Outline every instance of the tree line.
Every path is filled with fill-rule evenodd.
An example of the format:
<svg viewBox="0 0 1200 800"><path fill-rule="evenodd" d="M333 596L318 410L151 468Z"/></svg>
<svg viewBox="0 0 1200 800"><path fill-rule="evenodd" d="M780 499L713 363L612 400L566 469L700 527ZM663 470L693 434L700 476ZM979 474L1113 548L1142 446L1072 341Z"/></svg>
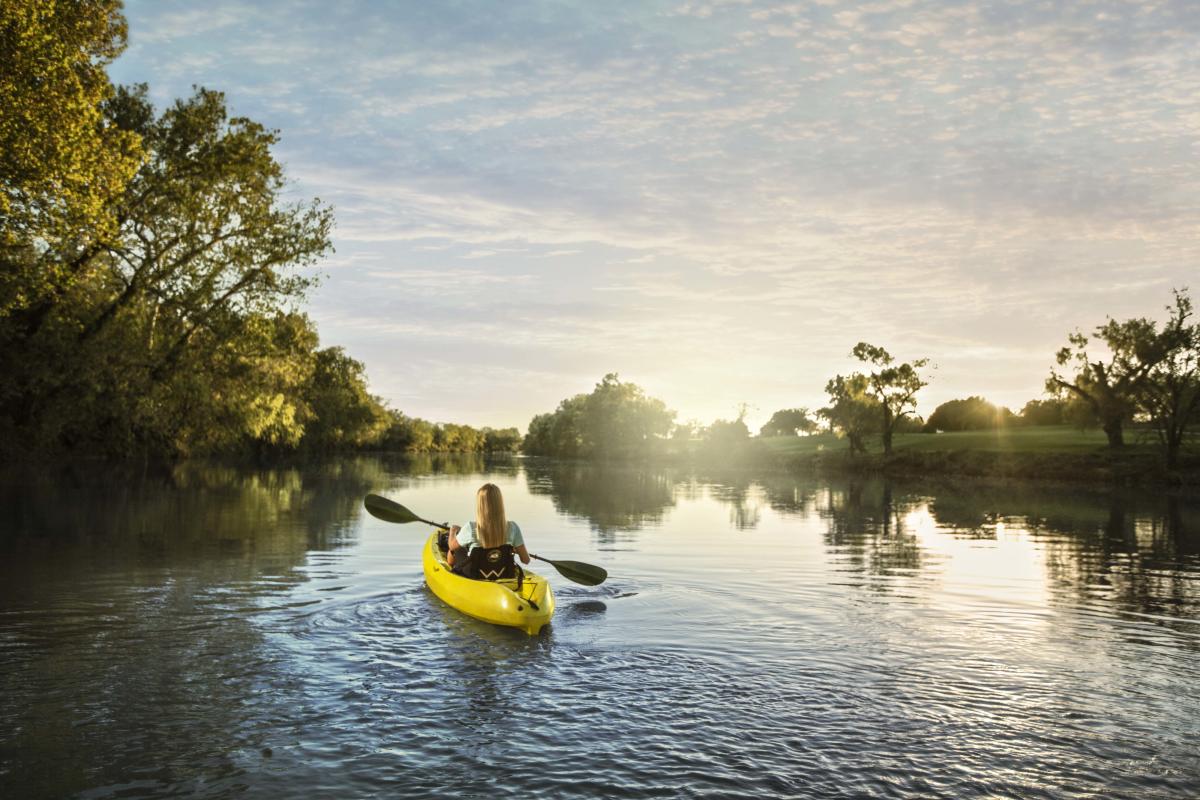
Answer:
<svg viewBox="0 0 1200 800"><path fill-rule="evenodd" d="M865 455L873 441L878 441L885 456L892 454L897 433L979 430L1014 426L1097 425L1105 431L1111 449L1124 447L1124 428L1136 422L1155 432L1168 468L1175 469L1188 434L1200 421L1200 326L1193 321L1193 307L1186 290L1176 290L1164 324L1148 319L1108 320L1090 335L1074 332L1057 355L1046 384L1047 397L1028 401L1018 414L976 396L952 400L938 406L925 421L916 414L918 392L928 385L928 358L900 361L882 347L861 341L850 352L863 368L845 375L836 375L825 384L829 404L815 411L800 407L777 410L759 431L759 437L810 435L826 430L846 440L852 454ZM717 420L705 427L694 421L676 423L675 412L637 386L609 373L590 394L580 394L561 402L555 411L534 416L521 447L529 454L575 457L629 456L662 453L688 444L717 455L750 438L743 406L735 420Z"/></svg>
<svg viewBox="0 0 1200 800"><path fill-rule="evenodd" d="M364 366L337 347L321 347L315 325L299 308L314 279L304 271L331 251L332 210L319 200L284 202L286 175L272 152L280 134L248 118L230 115L223 93L203 88L159 111L149 102L147 85L113 86L106 69L125 47L127 29L119 0L9 0L0 9L0 153L0 457L60 451L175 456L397 446L411 451L516 447L517 430L491 431L410 419L368 393Z"/></svg>

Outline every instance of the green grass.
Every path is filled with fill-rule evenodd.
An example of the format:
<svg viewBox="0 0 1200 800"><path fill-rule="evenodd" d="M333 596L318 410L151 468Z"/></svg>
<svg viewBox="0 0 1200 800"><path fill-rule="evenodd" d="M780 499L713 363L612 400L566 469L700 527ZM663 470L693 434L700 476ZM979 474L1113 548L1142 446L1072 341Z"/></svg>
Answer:
<svg viewBox="0 0 1200 800"><path fill-rule="evenodd" d="M1085 453L1103 450L1107 447L1106 436L1099 430L1084 431L1068 426L1046 426L1038 427L929 434L920 433L896 435L893 444L895 452L937 452L960 451L1027 453ZM822 451L837 451L849 449L846 441L830 434L821 434L807 437L768 437L759 440L775 454L783 456L792 455L806 455ZM1139 450L1136 434L1127 433L1126 438L1132 449ZM873 452L881 448L876 436L867 444Z"/></svg>

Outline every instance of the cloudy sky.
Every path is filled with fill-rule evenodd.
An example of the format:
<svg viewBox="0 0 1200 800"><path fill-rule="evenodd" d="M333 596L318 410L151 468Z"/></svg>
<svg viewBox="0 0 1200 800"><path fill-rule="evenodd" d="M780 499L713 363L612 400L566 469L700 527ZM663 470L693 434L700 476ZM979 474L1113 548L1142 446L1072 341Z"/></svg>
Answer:
<svg viewBox="0 0 1200 800"><path fill-rule="evenodd" d="M1172 287L1200 283L1200 4L1192 0L897 0L553 2L204 2L125 0L131 46L110 71L117 82L147 81L161 106L201 85L225 91L233 111L281 130L279 151L298 197L318 196L336 209L335 249L308 304L325 344L340 345L367 365L372 390L405 412L436 420L525 428L529 419L615 370L690 419L731 418L745 401L754 425L781 407L822 405L825 380L852 367L848 352L860 339L884 346L901 359L928 356L936 365L920 409L975 393L1017 408L1039 394L1053 355L1070 330L1114 317L1161 316Z"/></svg>

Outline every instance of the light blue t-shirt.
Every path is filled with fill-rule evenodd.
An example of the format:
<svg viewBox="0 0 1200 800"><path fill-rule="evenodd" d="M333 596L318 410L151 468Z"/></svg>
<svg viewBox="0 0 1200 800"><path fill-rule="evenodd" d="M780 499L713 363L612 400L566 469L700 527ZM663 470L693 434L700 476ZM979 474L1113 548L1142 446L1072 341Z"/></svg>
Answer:
<svg viewBox="0 0 1200 800"><path fill-rule="evenodd" d="M468 551L472 547L480 544L477 537L477 523L473 521L462 525L460 530L456 535L459 545ZM516 548L524 545L523 535L518 525L512 521L508 521L506 537L506 542Z"/></svg>

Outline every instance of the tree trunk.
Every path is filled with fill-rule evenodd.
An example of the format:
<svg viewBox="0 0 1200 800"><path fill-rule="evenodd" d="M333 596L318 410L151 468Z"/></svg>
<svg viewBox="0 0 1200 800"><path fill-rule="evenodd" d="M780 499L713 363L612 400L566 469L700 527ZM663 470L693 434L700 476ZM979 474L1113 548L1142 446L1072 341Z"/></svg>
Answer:
<svg viewBox="0 0 1200 800"><path fill-rule="evenodd" d="M882 432L883 452L886 457L892 454L893 416L889 406L884 402L883 409L884 422Z"/></svg>
<svg viewBox="0 0 1200 800"><path fill-rule="evenodd" d="M1110 449L1119 449L1124 446L1123 433L1123 426L1121 418L1117 418L1108 421L1103 424L1102 428L1106 435Z"/></svg>
<svg viewBox="0 0 1200 800"><path fill-rule="evenodd" d="M1165 445L1165 453L1166 469L1173 471L1178 467L1178 459L1184 431L1182 427L1168 426L1166 432L1164 439Z"/></svg>

